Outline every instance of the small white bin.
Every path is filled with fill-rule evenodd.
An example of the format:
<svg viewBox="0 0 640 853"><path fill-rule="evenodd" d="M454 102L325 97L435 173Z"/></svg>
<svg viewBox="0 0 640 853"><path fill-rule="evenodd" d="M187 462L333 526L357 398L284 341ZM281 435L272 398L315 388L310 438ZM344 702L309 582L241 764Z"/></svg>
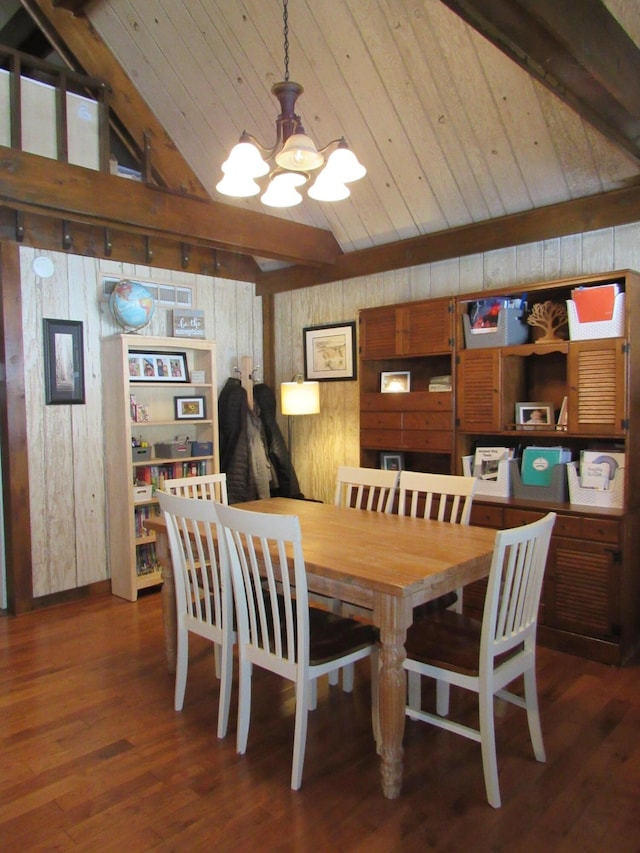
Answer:
<svg viewBox="0 0 640 853"><path fill-rule="evenodd" d="M133 503L144 503L152 500L152 494L153 490L151 485L133 486Z"/></svg>
<svg viewBox="0 0 640 853"><path fill-rule="evenodd" d="M579 340L618 337L625 336L625 293L619 293L615 298L612 320L603 321L579 322L576 306L573 300L567 300L567 309L570 340Z"/></svg>
<svg viewBox="0 0 640 853"><path fill-rule="evenodd" d="M475 490L473 495L486 495L500 497L507 497L511 495L511 482L509 460L500 460L498 464L498 475L496 480L485 480L478 478ZM464 476L473 476L473 469L474 455L462 456L463 472Z"/></svg>
<svg viewBox="0 0 640 853"><path fill-rule="evenodd" d="M578 472L578 463L571 462L567 464L567 473L569 493L569 500L571 504L577 504L615 508L622 508L624 499L624 468L618 468L608 490L603 490L581 487Z"/></svg>

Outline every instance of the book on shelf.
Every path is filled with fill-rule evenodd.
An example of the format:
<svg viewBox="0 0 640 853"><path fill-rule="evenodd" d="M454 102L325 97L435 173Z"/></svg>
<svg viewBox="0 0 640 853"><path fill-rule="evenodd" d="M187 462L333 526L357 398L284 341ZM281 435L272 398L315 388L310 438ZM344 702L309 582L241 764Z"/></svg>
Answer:
<svg viewBox="0 0 640 853"><path fill-rule="evenodd" d="M619 292L619 285L615 283L601 285L578 287L573 289L571 294L576 310L579 322L587 322L610 321L613 317L616 296Z"/></svg>
<svg viewBox="0 0 640 853"><path fill-rule="evenodd" d="M512 458L513 450L506 447L499 447L489 446L487 447L477 447L474 456L473 470L472 472L474 477L484 480L497 480L500 461Z"/></svg>
<svg viewBox="0 0 640 853"><path fill-rule="evenodd" d="M431 392L452 391L451 375L444 375L430 377L428 389Z"/></svg>
<svg viewBox="0 0 640 853"><path fill-rule="evenodd" d="M550 486L552 481L552 473L554 466L571 461L571 449L560 446L531 446L523 448L521 464L521 481L523 485L536 486Z"/></svg>
<svg viewBox="0 0 640 853"><path fill-rule="evenodd" d="M609 490L618 470L625 468L625 456L624 452L593 450L582 450L580 457L580 467L579 472L580 486L584 488L593 488L601 490Z"/></svg>

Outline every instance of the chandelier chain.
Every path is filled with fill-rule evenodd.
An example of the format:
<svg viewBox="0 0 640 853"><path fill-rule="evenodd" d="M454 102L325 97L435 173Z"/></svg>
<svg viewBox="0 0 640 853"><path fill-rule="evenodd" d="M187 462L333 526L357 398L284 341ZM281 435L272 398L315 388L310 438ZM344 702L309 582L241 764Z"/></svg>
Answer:
<svg viewBox="0 0 640 853"><path fill-rule="evenodd" d="M288 0L283 0L283 22L284 26L283 30L284 34L284 60L285 70L284 79L287 83L289 80L289 47L288 34L289 30L288 23Z"/></svg>

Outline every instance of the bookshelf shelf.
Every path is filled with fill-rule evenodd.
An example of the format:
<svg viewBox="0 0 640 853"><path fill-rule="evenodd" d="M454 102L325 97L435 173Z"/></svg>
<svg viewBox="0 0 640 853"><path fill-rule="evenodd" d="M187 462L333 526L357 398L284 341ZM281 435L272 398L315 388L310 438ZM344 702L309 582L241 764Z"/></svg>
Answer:
<svg viewBox="0 0 640 853"><path fill-rule="evenodd" d="M218 472L218 442L216 386L215 342L124 334L104 339L102 343L103 373L105 377L104 414L106 437L109 564L113 594L132 601L136 601L139 590L162 584L162 578L155 554L155 537L144 530L144 519L158 512L158 501L153 492L166 478ZM191 383L129 381L129 353L142 348L151 353L186 353L189 375L193 370L204 371L205 382ZM155 445L175 442L179 436L190 442L197 442L212 452L171 457L155 455ZM175 396L204 398L205 419L175 419ZM132 458L132 442L139 439L146 443L149 455L144 458ZM151 489L151 496L139 502L133 500L134 484ZM148 420L134 420L132 414L140 406L145 412Z"/></svg>

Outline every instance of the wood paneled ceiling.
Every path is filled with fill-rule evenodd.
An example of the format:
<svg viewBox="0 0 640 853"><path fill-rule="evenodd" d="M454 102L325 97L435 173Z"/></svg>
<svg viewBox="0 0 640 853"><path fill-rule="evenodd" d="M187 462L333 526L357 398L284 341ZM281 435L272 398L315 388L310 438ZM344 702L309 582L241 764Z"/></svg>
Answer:
<svg viewBox="0 0 640 853"><path fill-rule="evenodd" d="M280 0L88 0L22 0L66 57L86 73L109 80L114 89L112 108L138 141L155 121L156 156L175 160L163 165L170 188L211 199L205 224L215 245L216 223L233 222L234 250L259 258L256 280L265 293L640 219L640 5L634 0L420 0L289 0L290 76L305 87L297 106L306 129L319 145L343 134L369 171L348 200L328 206L306 198L300 206L278 214L255 199L234 201L215 193L221 164L244 128L270 144L274 138L278 106L269 89L283 77L282 6ZM329 262L310 251L282 270L283 236L291 224L291 243L320 229L333 235L336 252Z"/></svg>

